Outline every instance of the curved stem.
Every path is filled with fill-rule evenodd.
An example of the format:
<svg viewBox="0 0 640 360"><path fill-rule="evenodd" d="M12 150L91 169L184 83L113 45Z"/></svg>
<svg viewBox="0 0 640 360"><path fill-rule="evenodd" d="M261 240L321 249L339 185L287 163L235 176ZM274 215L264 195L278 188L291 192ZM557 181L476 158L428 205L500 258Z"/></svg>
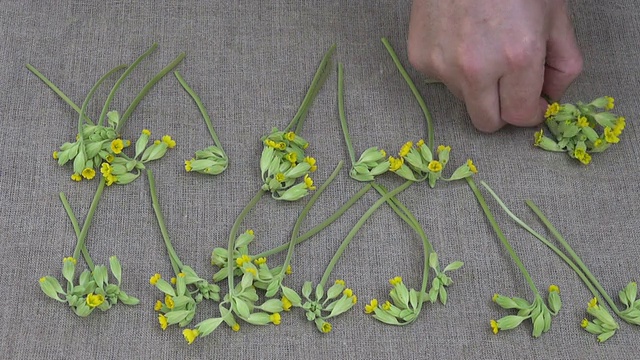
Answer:
<svg viewBox="0 0 640 360"><path fill-rule="evenodd" d="M186 55L183 51L175 60L174 60L153 77L143 88L126 110L119 122L116 128L117 133L120 131L139 103L150 90L158 81L179 64Z"/></svg>
<svg viewBox="0 0 640 360"><path fill-rule="evenodd" d="M505 247L525 278L535 296L540 296L539 292L528 272L502 232L486 203L485 199L477 187L472 177L467 177L466 180L481 206L494 231Z"/></svg>
<svg viewBox="0 0 640 360"><path fill-rule="evenodd" d="M60 198L73 226L76 237L79 239L81 232L78 222L64 193L60 191ZM95 267L94 263L86 247L87 246L83 246L81 250L86 263L91 271L93 271Z"/></svg>
<svg viewBox="0 0 640 360"><path fill-rule="evenodd" d="M78 126L78 130L79 138L82 138L82 128L84 117L85 112L89 102L93 96L95 92L104 81L114 73L126 67L125 63L115 67L101 77L94 85L90 90L85 99L81 107L79 115ZM92 123L89 124L93 125Z"/></svg>
<svg viewBox="0 0 640 360"><path fill-rule="evenodd" d="M177 70L173 73L182 86L192 98L197 105L204 119L205 123L216 146L224 153L221 143L213 127L211 120L205 107L201 100L197 94L187 83Z"/></svg>
<svg viewBox="0 0 640 360"><path fill-rule="evenodd" d="M151 170L147 170L147 173L151 196L152 200L152 204L161 232L171 263L174 272L177 277L181 270L184 266L172 245L168 231L162 213L159 203L155 184L155 180L153 174Z"/></svg>
<svg viewBox="0 0 640 360"><path fill-rule="evenodd" d="M355 152L351 140L348 129L347 122L344 105L344 85L343 64L339 62L338 67L338 105L340 121L348 151L352 166L356 164Z"/></svg>
<svg viewBox="0 0 640 360"><path fill-rule="evenodd" d="M549 230L565 249L588 278L594 286L595 286L614 312L620 317L620 311L611 298L595 277L589 270L578 255L575 252L558 231L551 223L537 206L530 200L526 200L526 204L531 208Z"/></svg>
<svg viewBox="0 0 640 360"><path fill-rule="evenodd" d="M423 99L409 75L404 68L399 59L388 40L386 38L382 38L382 42L391 56L396 66L402 75L412 92L423 112L426 120L427 129L428 137L428 145L431 151L434 152L434 129L433 124L432 117Z"/></svg>
<svg viewBox="0 0 640 360"><path fill-rule="evenodd" d="M133 62L125 71L116 82L112 88L106 100L102 110L98 121L98 125L102 125L105 117L109 109L109 107L114 97L116 92L122 83L129 75L139 64L142 60L152 53L159 45L155 42L150 48Z"/></svg>
<svg viewBox="0 0 640 360"><path fill-rule="evenodd" d="M389 192L378 200L366 211L347 235L331 260L324 273L320 283L320 286L324 287L334 267L340 258L345 249L346 249L353 238L368 219L380 206L390 198L396 195L410 186L414 182L408 181Z"/></svg>
<svg viewBox="0 0 640 360"><path fill-rule="evenodd" d="M73 253L73 258L77 259L79 255L82 248L85 247L86 239L90 225L102 194L105 186L105 179L101 177L99 185L94 196L84 223L77 240L77 244Z"/></svg>
<svg viewBox="0 0 640 360"><path fill-rule="evenodd" d="M371 183L364 186L341 207L328 218L304 234L295 239L294 245L297 245L306 240L314 236L332 223L344 213L367 192L371 189ZM273 249L254 255L254 258L267 257L281 252L288 249L290 242L288 242Z"/></svg>
<svg viewBox="0 0 640 360"><path fill-rule="evenodd" d="M77 112L80 113L80 108L69 98L55 85L47 78L36 69L36 68L29 64L26 64L27 69L35 75L49 87L53 91L65 102L70 106ZM84 118L86 122L92 125L95 123L91 120L85 113Z"/></svg>

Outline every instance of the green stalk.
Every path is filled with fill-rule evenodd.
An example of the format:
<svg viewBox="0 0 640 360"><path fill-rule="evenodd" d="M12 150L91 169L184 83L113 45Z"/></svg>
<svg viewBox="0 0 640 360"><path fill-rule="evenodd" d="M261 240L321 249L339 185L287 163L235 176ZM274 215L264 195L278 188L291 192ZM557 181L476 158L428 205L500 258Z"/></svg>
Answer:
<svg viewBox="0 0 640 360"><path fill-rule="evenodd" d="M328 218L304 234L295 239L294 245L297 245L317 234L332 223L344 213L367 192L371 189L371 184L367 184L353 196L341 207ZM264 257L268 257L288 249L290 242L288 242L277 247L253 256L255 258Z"/></svg>
<svg viewBox="0 0 640 360"><path fill-rule="evenodd" d="M220 141L213 127L211 120L205 107L201 100L197 94L187 83L177 70L174 74L182 86L188 93L192 98L197 105L203 117L207 127L215 144L218 148L224 152Z"/></svg>
<svg viewBox="0 0 640 360"><path fill-rule="evenodd" d="M60 198L73 226L77 239L79 239L81 232L78 222L64 193L60 191ZM83 246L81 250L86 263L91 271L93 271L95 267L94 263L86 247L87 246Z"/></svg>
<svg viewBox="0 0 640 360"><path fill-rule="evenodd" d="M406 182L383 196L378 200L366 211L347 235L331 260L324 273L320 283L320 286L324 287L334 267L340 258L342 254L359 230L373 213L384 203L389 199L406 189L414 182L411 181L406 181Z"/></svg>
<svg viewBox="0 0 640 360"><path fill-rule="evenodd" d="M36 69L36 68L29 64L26 64L27 69L35 75L49 87L53 91L65 102L75 110L76 112L80 113L80 108L69 98L55 85L47 78ZM85 121L93 126L93 123L91 119L84 114Z"/></svg>
<svg viewBox="0 0 640 360"><path fill-rule="evenodd" d="M153 77L143 88L126 110L119 122L115 130L118 133L136 108L139 103L150 90L158 81L179 64L186 55L183 51L175 60L174 60Z"/></svg>
<svg viewBox="0 0 640 360"><path fill-rule="evenodd" d="M261 188L245 207L236 219L231 229L229 237L227 259L228 278L229 292L229 301L231 301L231 298L234 292L234 278L233 257L235 246L236 235L238 231L240 225L248 213L258 202L266 192L266 191Z"/></svg>
<svg viewBox="0 0 640 360"><path fill-rule="evenodd" d="M78 259L81 249L85 246L87 234L95 212L102 194L105 186L105 179L101 177L99 185L94 196L91 204L86 218L83 226L77 239L77 243L75 249L73 253L73 258Z"/></svg>
<svg viewBox="0 0 640 360"><path fill-rule="evenodd" d="M101 77L94 85L90 90L85 99L81 107L79 115L78 125L78 129L79 139L82 139L82 128L84 117L85 112L89 102L93 96L95 92L104 81L114 73L127 66L123 64L112 69ZM94 125L91 122L90 125Z"/></svg>
<svg viewBox="0 0 640 360"><path fill-rule="evenodd" d="M299 134L309 109L327 77L329 72L327 69L332 56L336 48L336 44L332 45L324 56L315 74L311 84L295 116L284 130L285 132L290 131L291 128L295 126L295 132Z"/></svg>
<svg viewBox="0 0 640 360"><path fill-rule="evenodd" d="M307 216L311 208L319 197L333 180L334 180L343 166L343 161L340 161L328 179L321 185L308 202L303 209L301 213L298 217L294 225L286 257L284 263L280 272L279 277L283 276L290 263L293 253L293 251L296 241L295 241L299 234L300 227L302 223Z"/></svg>
<svg viewBox="0 0 640 360"><path fill-rule="evenodd" d="M133 62L125 71L116 82L112 88L106 100L101 113L98 121L98 125L102 125L105 117L109 109L109 107L114 97L116 92L119 88L122 83L129 75L139 64L141 61L149 55L157 48L158 44L154 43L150 48Z"/></svg>
<svg viewBox="0 0 640 360"><path fill-rule="evenodd" d="M593 285L595 286L614 312L619 316L621 316L620 311L611 298L601 285L594 275L589 270L583 262L559 232L551 223L537 206L530 200L526 200L526 204L531 208L549 230L556 238L573 259L573 260L580 268Z"/></svg>
<svg viewBox="0 0 640 360"><path fill-rule="evenodd" d="M506 213L509 217L548 247L553 251L568 264L581 279L588 288L591 293L601 302L600 294L593 286L589 280L576 264L564 253L543 236L530 227L509 210L502 200L498 196L483 180L481 183L493 197Z"/></svg>
<svg viewBox="0 0 640 360"><path fill-rule="evenodd" d="M423 99L409 75L401 63L397 55L389 42L386 38L382 38L382 42L391 56L396 66L402 75L406 82L410 88L414 96L418 102L424 114L426 121L428 137L428 145L431 151L434 152L434 129L433 124L432 117Z"/></svg>
<svg viewBox="0 0 640 360"><path fill-rule="evenodd" d="M171 241L161 209L159 203L156 190L155 181L152 171L149 169L147 173L152 201L152 204L161 232L171 263L174 273L178 276L184 266L172 245Z"/></svg>
<svg viewBox="0 0 640 360"><path fill-rule="evenodd" d="M539 292L525 267L515 252L502 232L486 203L485 199L477 187L472 177L467 177L466 179L470 187L477 199L480 205L496 234L505 247L525 278L535 296L540 296Z"/></svg>
<svg viewBox="0 0 640 360"><path fill-rule="evenodd" d="M348 151L352 166L355 165L356 161L354 148L352 144L348 129L347 122L344 105L344 83L343 64L339 62L338 67L338 105L340 121Z"/></svg>

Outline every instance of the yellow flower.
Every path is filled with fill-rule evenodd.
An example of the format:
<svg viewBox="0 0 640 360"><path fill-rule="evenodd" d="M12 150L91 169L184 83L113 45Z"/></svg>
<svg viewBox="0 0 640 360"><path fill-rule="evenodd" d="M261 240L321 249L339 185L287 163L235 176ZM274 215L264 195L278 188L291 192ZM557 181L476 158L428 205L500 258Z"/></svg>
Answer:
<svg viewBox="0 0 640 360"><path fill-rule="evenodd" d="M276 148L276 144L275 141L274 141L270 139L266 139L264 143L268 146L272 148Z"/></svg>
<svg viewBox="0 0 640 360"><path fill-rule="evenodd" d="M586 154L586 152L585 150L580 148L576 148L574 151L574 155L578 160L582 160Z"/></svg>
<svg viewBox="0 0 640 360"><path fill-rule="evenodd" d="M54 160L58 160L59 156L58 158L58 151L53 151L53 158Z"/></svg>
<svg viewBox="0 0 640 360"><path fill-rule="evenodd" d="M124 147L124 144L122 140L120 139L114 139L111 143L111 149L114 154L120 154Z"/></svg>
<svg viewBox="0 0 640 360"><path fill-rule="evenodd" d="M313 181L311 177L310 178L308 174L305 174L304 180L306 188L307 188L310 190L316 190L316 186L313 185Z"/></svg>
<svg viewBox="0 0 640 360"><path fill-rule="evenodd" d="M161 275L159 273L155 273L150 279L150 284L154 285L161 279Z"/></svg>
<svg viewBox="0 0 640 360"><path fill-rule="evenodd" d="M451 151L451 147L449 146L439 145L437 149L437 154L438 154L443 151L446 150Z"/></svg>
<svg viewBox="0 0 640 360"><path fill-rule="evenodd" d="M106 177L107 176L111 174L112 170L111 164L104 162L101 164L100 172L101 170L102 175Z"/></svg>
<svg viewBox="0 0 640 360"><path fill-rule="evenodd" d="M316 171L318 167L316 165L316 159L308 156L304 158L304 161L308 163L310 166L310 172L314 172Z"/></svg>
<svg viewBox="0 0 640 360"><path fill-rule="evenodd" d="M63 263L66 262L71 262L75 265L77 264L77 260L75 258L71 257L67 257L63 258Z"/></svg>
<svg viewBox="0 0 640 360"><path fill-rule="evenodd" d="M236 259L236 263L238 267L242 267L243 263L252 261L251 260L251 258L247 255L246 254Z"/></svg>
<svg viewBox="0 0 640 360"><path fill-rule="evenodd" d="M497 298L498 300L499 294L495 293L492 298L492 301L495 302L496 302Z"/></svg>
<svg viewBox="0 0 640 360"><path fill-rule="evenodd" d="M293 165L295 165L297 161L297 153L293 152L292 152L285 154L284 158L288 161Z"/></svg>
<svg viewBox="0 0 640 360"><path fill-rule="evenodd" d="M175 285L177 282L177 281L176 277L172 277L170 280L171 284Z"/></svg>
<svg viewBox="0 0 640 360"><path fill-rule="evenodd" d="M281 299L282 305L284 311L290 311L292 304L290 300L285 296L284 295Z"/></svg>
<svg viewBox="0 0 640 360"><path fill-rule="evenodd" d="M605 141L608 143L610 143L614 144L619 142L619 139L613 130L609 127L605 127L604 132Z"/></svg>
<svg viewBox="0 0 640 360"><path fill-rule="evenodd" d="M162 309L163 305L163 303L159 300L158 299L154 306L154 310L156 311L160 311Z"/></svg>
<svg viewBox="0 0 640 360"><path fill-rule="evenodd" d="M171 149L175 147L176 145L176 141L171 138L172 137L168 135L164 135L162 138L162 142L164 142L167 146L167 147Z"/></svg>
<svg viewBox="0 0 640 360"><path fill-rule="evenodd" d="M589 322L585 317L581 322L581 326L582 328L586 328L588 326Z"/></svg>
<svg viewBox="0 0 640 360"><path fill-rule="evenodd" d="M386 151L382 149L378 150L380 151L381 157L383 157L383 158L387 156Z"/></svg>
<svg viewBox="0 0 640 360"><path fill-rule="evenodd" d="M160 140L154 140L154 145L158 145L163 141Z"/></svg>
<svg viewBox="0 0 640 360"><path fill-rule="evenodd" d="M282 150L282 151L286 149L286 144L283 142L278 142L275 147L276 149L281 150Z"/></svg>
<svg viewBox="0 0 640 360"><path fill-rule="evenodd" d="M553 103L548 105L547 109L545 113L545 118L547 118L547 119L555 115L559 112L560 108L560 105L556 102Z"/></svg>
<svg viewBox="0 0 640 360"><path fill-rule="evenodd" d="M590 308L597 308L598 306L597 298L595 297L594 297L589 301L588 306Z"/></svg>
<svg viewBox="0 0 640 360"><path fill-rule="evenodd" d="M351 296L352 302L354 304L358 303L357 302L357 297L358 296L355 295Z"/></svg>
<svg viewBox="0 0 640 360"><path fill-rule="evenodd" d="M108 154L105 158L105 159L108 163L112 163L113 162L115 158L112 154Z"/></svg>
<svg viewBox="0 0 640 360"><path fill-rule="evenodd" d="M382 305L382 309L386 311L390 310L391 306L391 303L388 301L387 301L383 304Z"/></svg>
<svg viewBox="0 0 640 360"><path fill-rule="evenodd" d="M578 118L577 125L582 128L589 126L589 123L586 117L584 116L582 116Z"/></svg>
<svg viewBox="0 0 640 360"><path fill-rule="evenodd" d="M468 159L467 161L467 165L472 173L477 174L478 171L476 167L471 159Z"/></svg>
<svg viewBox="0 0 640 360"><path fill-rule="evenodd" d="M183 335L188 344L192 344L199 335L200 334L198 330L196 329L186 329L184 330L183 331Z"/></svg>
<svg viewBox="0 0 640 360"><path fill-rule="evenodd" d="M173 309L175 305L175 304L172 297L171 296L167 294L165 297L165 302L166 306L170 309Z"/></svg>
<svg viewBox="0 0 640 360"><path fill-rule="evenodd" d="M245 233L249 235L254 235L254 231L251 229L247 229Z"/></svg>
<svg viewBox="0 0 640 360"><path fill-rule="evenodd" d="M323 333L327 333L331 332L332 328L332 325L328 322L324 322L324 324L322 326L322 331Z"/></svg>
<svg viewBox="0 0 640 360"><path fill-rule="evenodd" d="M339 284L344 286L345 285L345 281L340 279L339 279L334 282L337 284Z"/></svg>
<svg viewBox="0 0 640 360"><path fill-rule="evenodd" d="M615 101L613 97L605 96L606 101L607 99L607 104L605 105L605 109L608 110L612 110L614 107L614 101Z"/></svg>
<svg viewBox="0 0 640 360"><path fill-rule="evenodd" d="M40 283L43 283L47 281L46 277L41 277L39 280Z"/></svg>
<svg viewBox="0 0 640 360"><path fill-rule="evenodd" d="M285 134L285 138L290 141L294 141L295 137L295 133L292 131L290 132L289 132Z"/></svg>
<svg viewBox="0 0 640 360"><path fill-rule="evenodd" d="M111 174L108 174L105 178L106 184L107 186L111 186L113 183L117 181L117 177Z"/></svg>
<svg viewBox="0 0 640 360"><path fill-rule="evenodd" d="M498 323L494 320L492 319L490 322L490 323L492 330L493 334L497 334L499 330Z"/></svg>
<svg viewBox="0 0 640 360"><path fill-rule="evenodd" d="M95 170L92 168L85 168L82 172L82 176L87 179L90 180L94 178L96 174Z"/></svg>
<svg viewBox="0 0 640 360"><path fill-rule="evenodd" d="M192 170L191 161L189 160L185 160L184 162L185 166L184 166L186 171L189 172Z"/></svg>
<svg viewBox="0 0 640 360"><path fill-rule="evenodd" d="M441 171L443 167L441 163L439 161L435 160L433 160L427 166L429 170L435 173L439 172Z"/></svg>
<svg viewBox="0 0 640 360"><path fill-rule="evenodd" d="M598 138L600 139L597 139L595 140L593 146L594 144L594 148L595 146L596 148L601 146L603 141L601 140L603 139Z"/></svg>
<svg viewBox="0 0 640 360"><path fill-rule="evenodd" d="M246 268L246 272L252 274L253 276L257 276L257 272L256 269L252 268Z"/></svg>
<svg viewBox="0 0 640 360"><path fill-rule="evenodd" d="M71 179L78 182L82 180L82 176L79 174L75 173L71 175Z"/></svg>
<svg viewBox="0 0 640 360"><path fill-rule="evenodd" d="M377 299L372 299L369 304L365 305L365 313L369 314L373 312L374 312L378 305L378 303Z"/></svg>
<svg viewBox="0 0 640 360"><path fill-rule="evenodd" d="M416 143L416 147L418 148L421 147L425 143L423 139L421 139Z"/></svg>
<svg viewBox="0 0 640 360"><path fill-rule="evenodd" d="M104 301L105 300L103 295L99 294L90 293L87 295L86 302L87 304L90 308L94 308L101 305Z"/></svg>
<svg viewBox="0 0 640 360"><path fill-rule="evenodd" d="M288 265L287 269L285 270L285 274L287 275L291 275L292 273L292 269L291 265Z"/></svg>
<svg viewBox="0 0 640 360"><path fill-rule="evenodd" d="M534 145L537 146L539 145L543 138L543 129L540 129L540 130L534 133Z"/></svg>
<svg viewBox="0 0 640 360"><path fill-rule="evenodd" d="M256 265L260 265L265 264L267 260L266 257L261 257L259 258L255 260L254 259L254 264Z"/></svg>
<svg viewBox="0 0 640 360"><path fill-rule="evenodd" d="M287 177L283 174L285 173L277 173L275 176L276 181L281 182L285 182L286 178Z"/></svg>
<svg viewBox="0 0 640 360"><path fill-rule="evenodd" d="M125 147L129 147L131 145L131 141L127 139L125 140L124 141L124 145Z"/></svg>
<svg viewBox="0 0 640 360"><path fill-rule="evenodd" d="M306 143L301 147L306 150L309 146L309 143Z"/></svg>
<svg viewBox="0 0 640 360"><path fill-rule="evenodd" d="M281 318L280 313L274 313L269 316L270 321L275 325L279 325L281 322Z"/></svg>
<svg viewBox="0 0 640 360"><path fill-rule="evenodd" d="M399 169L400 169L404 162L404 158L401 157L397 159L391 156L390 155L389 160L390 165L389 170L393 172L398 170Z"/></svg>
<svg viewBox="0 0 640 360"><path fill-rule="evenodd" d="M591 155L587 153L586 153L578 160L585 165L588 165L591 161Z"/></svg>
<svg viewBox="0 0 640 360"><path fill-rule="evenodd" d="M343 295L345 295L347 297L351 297L353 296L353 292L352 289L348 288L347 288L343 291Z"/></svg>
<svg viewBox="0 0 640 360"><path fill-rule="evenodd" d="M402 146L400 151L399 154L400 157L405 157L409 152L413 146L413 142L409 141Z"/></svg>
<svg viewBox="0 0 640 360"><path fill-rule="evenodd" d="M549 286L548 291L551 292L558 292L559 294L560 290L559 287L557 285L553 284Z"/></svg>
<svg viewBox="0 0 640 360"><path fill-rule="evenodd" d="M240 325L237 323L236 323L232 326L232 330L236 332L238 332L240 329Z"/></svg>
<svg viewBox="0 0 640 360"><path fill-rule="evenodd" d="M151 131L147 129L143 129L142 132L142 134L149 136L151 135Z"/></svg>
<svg viewBox="0 0 640 360"><path fill-rule="evenodd" d="M389 283L394 286L401 283L402 281L402 277L398 276L395 277L389 280Z"/></svg>
<svg viewBox="0 0 640 360"><path fill-rule="evenodd" d="M185 276L187 275L183 272L179 272L181 273L178 273L178 277L183 278L187 277Z"/></svg>
<svg viewBox="0 0 640 360"><path fill-rule="evenodd" d="M165 315L161 314L159 314L158 319L159 322L162 329L162 330L166 330L166 329L168 326L168 321Z"/></svg>

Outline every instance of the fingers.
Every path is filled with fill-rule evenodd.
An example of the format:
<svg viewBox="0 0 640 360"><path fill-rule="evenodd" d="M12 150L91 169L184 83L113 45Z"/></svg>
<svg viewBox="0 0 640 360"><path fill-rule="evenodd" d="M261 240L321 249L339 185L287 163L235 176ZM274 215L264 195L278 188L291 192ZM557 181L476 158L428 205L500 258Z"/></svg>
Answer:
<svg viewBox="0 0 640 360"><path fill-rule="evenodd" d="M500 112L500 106L497 82L492 82L484 86L476 87L468 87L462 90L463 98L473 125L480 131L488 133L494 132L503 127L506 123L501 119Z"/></svg>
<svg viewBox="0 0 640 360"><path fill-rule="evenodd" d="M516 126L525 127L534 126L540 123L544 120L543 116L544 112L541 112L539 106L540 96L543 86L545 72L544 67L544 50L535 50L531 53L523 52L516 57L510 57L510 65L511 71L507 72L499 81L500 104L500 111L501 117L505 122Z"/></svg>

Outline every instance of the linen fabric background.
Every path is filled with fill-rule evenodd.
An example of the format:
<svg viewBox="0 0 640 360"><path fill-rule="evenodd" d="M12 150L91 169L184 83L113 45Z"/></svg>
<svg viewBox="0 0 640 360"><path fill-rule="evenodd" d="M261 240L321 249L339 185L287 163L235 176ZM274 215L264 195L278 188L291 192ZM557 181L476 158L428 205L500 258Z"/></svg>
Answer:
<svg viewBox="0 0 640 360"><path fill-rule="evenodd" d="M403 327L385 326L362 312L370 298L387 299L389 278L400 275L410 287L419 288L423 263L421 239L386 205L381 207L361 229L333 271L330 282L343 278L360 300L353 310L333 320L333 332L321 335L299 308L284 314L280 326L243 326L237 334L224 325L212 334L188 346L176 325L162 332L152 305L162 296L148 281L155 271L169 277L172 271L154 214L145 175L128 186L107 187L90 228L87 245L96 263L106 264L110 255L118 255L123 267L123 290L141 299L138 307L119 305L81 320L66 306L48 298L39 290L38 279L46 274L60 278L61 259L72 254L76 238L58 197L64 191L81 223L84 219L99 181L71 182L69 166L60 167L51 158L52 151L76 135L77 114L23 65L30 62L79 105L97 78L118 64L130 64L156 41L160 47L136 69L118 92L112 107L122 113L148 79L183 51L188 55L177 68L200 96L231 159L228 171L216 177L184 172L183 161L212 143L197 107L171 73L161 80L139 105L123 130L123 137L135 140L144 127L157 136L169 133L179 144L160 161L148 164L156 176L160 202L173 243L182 260L207 279L215 272L208 260L213 247L224 247L233 221L261 184L258 163L262 145L258 139L274 126L282 128L293 118L325 50L337 43L331 74L308 115L302 135L310 141L309 154L319 159L315 182L322 183L341 159L349 162L337 111L337 62L344 62L347 117L356 153L375 145L395 154L404 142L427 136L421 109L379 40L388 37L434 115L436 143L452 146L450 169L472 157L480 172L475 179L487 181L516 214L539 230L545 230L523 201L532 198L571 243L611 295L640 276L638 218L640 150L638 120L640 113L639 61L640 15L635 1L572 1L571 10L585 62L584 72L568 90L564 102L588 101L607 94L616 98L616 113L626 116L628 124L620 143L583 166L563 154L545 152L532 147L534 129L507 128L493 135L480 134L471 125L462 102L455 99L442 84L428 84L409 66L405 52L410 1L93 1L0 1L0 102L2 165L0 169L0 229L2 244L0 287L2 291L0 350L3 358L262 358L266 359L413 358L636 358L640 329L621 322L619 332L603 345L579 327L591 294L569 267L552 252L510 220L491 199L488 204L541 291L553 283L560 286L564 306L547 334L533 340L531 323L493 335L488 320L509 314L491 301L494 292L533 299L526 282L489 225L467 183L415 184L399 197L415 213L444 264L461 259L466 265L452 274L448 305L426 304L416 323ZM286 285L299 290L306 279L317 283L344 236L378 196L372 190L341 218L324 231L296 248ZM249 215L241 228L255 230L252 254L285 243L305 200L290 204L266 198ZM306 231L330 215L363 186L348 177L348 164L314 207L301 231ZM87 112L96 117L115 77L99 89ZM201 306L192 325L217 313L217 306ZM388 174L380 181L388 187L401 185L402 180ZM271 265L283 262L283 254L270 258Z"/></svg>

